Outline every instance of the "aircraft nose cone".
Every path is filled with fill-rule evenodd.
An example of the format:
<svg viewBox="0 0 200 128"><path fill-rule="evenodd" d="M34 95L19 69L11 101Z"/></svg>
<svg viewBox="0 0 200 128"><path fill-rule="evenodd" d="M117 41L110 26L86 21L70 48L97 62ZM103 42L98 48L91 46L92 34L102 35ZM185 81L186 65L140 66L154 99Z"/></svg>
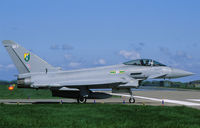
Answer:
<svg viewBox="0 0 200 128"><path fill-rule="evenodd" d="M189 76L194 75L194 73L182 70L178 69L172 69L171 76L172 78L176 78Z"/></svg>

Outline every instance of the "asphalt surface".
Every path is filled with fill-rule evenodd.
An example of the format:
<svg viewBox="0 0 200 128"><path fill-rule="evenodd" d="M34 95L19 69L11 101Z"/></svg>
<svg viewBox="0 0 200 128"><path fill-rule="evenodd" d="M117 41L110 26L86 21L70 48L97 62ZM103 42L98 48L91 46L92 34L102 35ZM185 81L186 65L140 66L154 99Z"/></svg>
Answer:
<svg viewBox="0 0 200 128"><path fill-rule="evenodd" d="M194 108L200 109L200 91L196 90L176 89L166 89L158 88L156 89L145 89L133 90L135 99L136 99L135 105L144 105L163 106L186 106ZM0 99L0 103L11 104L50 104L69 103L76 103L76 100L72 99ZM127 94L120 94L120 97L115 97L117 96L107 99L98 99L94 100L92 99L88 99L87 103L100 103L119 104L124 104L133 105L128 102L129 100L129 95ZM104 91L107 93L112 93L109 91Z"/></svg>

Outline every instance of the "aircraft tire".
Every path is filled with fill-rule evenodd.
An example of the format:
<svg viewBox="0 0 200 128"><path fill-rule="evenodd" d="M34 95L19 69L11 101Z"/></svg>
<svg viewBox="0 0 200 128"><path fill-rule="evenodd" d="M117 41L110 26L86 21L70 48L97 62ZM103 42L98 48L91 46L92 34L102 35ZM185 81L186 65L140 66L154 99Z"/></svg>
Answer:
<svg viewBox="0 0 200 128"><path fill-rule="evenodd" d="M87 102L87 98L83 97L81 97L77 99L77 103L86 103Z"/></svg>
<svg viewBox="0 0 200 128"><path fill-rule="evenodd" d="M135 103L135 99L134 98L130 98L129 101L129 103Z"/></svg>

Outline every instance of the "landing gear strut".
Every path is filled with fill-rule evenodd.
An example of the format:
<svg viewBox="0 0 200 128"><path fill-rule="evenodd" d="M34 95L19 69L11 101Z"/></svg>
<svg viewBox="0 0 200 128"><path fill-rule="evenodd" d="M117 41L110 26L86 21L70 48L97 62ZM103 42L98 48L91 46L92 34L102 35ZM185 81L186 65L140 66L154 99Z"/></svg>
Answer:
<svg viewBox="0 0 200 128"><path fill-rule="evenodd" d="M80 97L77 99L77 103L86 103L87 99L86 97Z"/></svg>
<svg viewBox="0 0 200 128"><path fill-rule="evenodd" d="M135 103L135 100L133 96L133 91L132 93L131 87L129 91L130 91L131 98L130 96L129 103Z"/></svg>

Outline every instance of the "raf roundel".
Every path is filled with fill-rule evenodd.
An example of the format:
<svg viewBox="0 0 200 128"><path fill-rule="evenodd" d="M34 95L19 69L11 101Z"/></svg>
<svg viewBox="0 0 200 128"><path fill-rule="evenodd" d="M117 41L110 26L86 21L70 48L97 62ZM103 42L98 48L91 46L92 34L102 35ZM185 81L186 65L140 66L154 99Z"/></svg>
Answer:
<svg viewBox="0 0 200 128"><path fill-rule="evenodd" d="M30 59L30 53L24 53L24 59L27 63Z"/></svg>

